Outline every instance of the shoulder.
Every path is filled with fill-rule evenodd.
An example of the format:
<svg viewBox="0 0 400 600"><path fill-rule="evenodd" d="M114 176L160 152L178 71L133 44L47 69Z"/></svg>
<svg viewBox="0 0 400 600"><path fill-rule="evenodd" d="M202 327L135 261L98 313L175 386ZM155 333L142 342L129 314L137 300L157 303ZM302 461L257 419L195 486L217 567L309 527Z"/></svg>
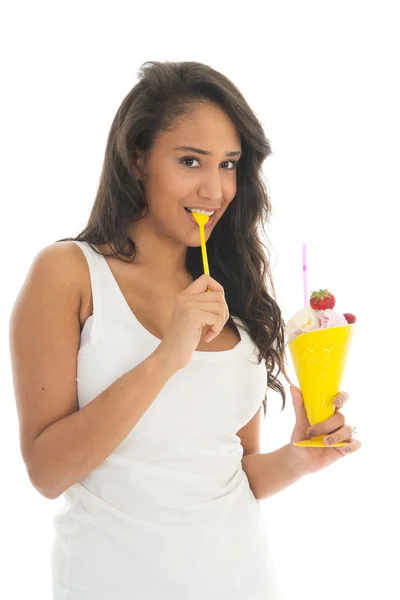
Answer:
<svg viewBox="0 0 400 600"><path fill-rule="evenodd" d="M34 258L29 272L44 276L50 276L54 277L56 281L64 282L64 285L80 288L82 282L84 281L87 270L87 261L83 252L79 246L72 241L64 241L51 244L41 249Z"/></svg>
<svg viewBox="0 0 400 600"><path fill-rule="evenodd" d="M63 265L67 267L69 271L75 267L79 267L79 264L84 262L85 258L81 249L74 241L62 241L53 243L39 250L34 259L34 264L36 263L45 264L49 266L53 263L57 263L58 261L62 261Z"/></svg>
<svg viewBox="0 0 400 600"><path fill-rule="evenodd" d="M91 299L91 292L90 275L86 258L81 248L74 241L63 241L53 243L41 249L34 258L28 274L27 280L34 277L38 284L51 282L59 289L60 293L65 292L73 299L79 313L81 323L82 327L88 315L86 314L90 308L88 299Z"/></svg>

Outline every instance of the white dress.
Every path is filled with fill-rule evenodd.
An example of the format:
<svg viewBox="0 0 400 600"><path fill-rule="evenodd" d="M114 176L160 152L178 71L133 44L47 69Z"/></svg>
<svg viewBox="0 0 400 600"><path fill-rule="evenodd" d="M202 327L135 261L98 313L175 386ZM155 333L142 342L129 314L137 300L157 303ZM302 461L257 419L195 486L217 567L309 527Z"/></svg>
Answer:
<svg viewBox="0 0 400 600"><path fill-rule="evenodd" d="M257 364L254 344L239 318L233 317L242 339L233 349L217 352L195 351L190 363L172 376L129 434L107 459L80 481L64 492L64 506L57 511L53 519L55 533L51 553L53 600L280 600L265 528L260 513L260 506L251 490L241 463L243 450L236 432L250 420L261 406L267 383L265 361ZM77 391L80 410L119 377L140 363L155 350L160 341L142 326L130 309L104 257L98 254L85 242L76 242L84 253L89 264L94 308L82 331L77 363Z"/></svg>

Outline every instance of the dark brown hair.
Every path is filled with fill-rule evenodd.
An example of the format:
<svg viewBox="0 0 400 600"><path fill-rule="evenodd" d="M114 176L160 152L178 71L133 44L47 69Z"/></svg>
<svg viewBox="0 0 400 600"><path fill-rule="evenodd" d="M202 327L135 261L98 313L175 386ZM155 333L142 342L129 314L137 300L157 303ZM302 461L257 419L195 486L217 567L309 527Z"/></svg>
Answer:
<svg viewBox="0 0 400 600"><path fill-rule="evenodd" d="M260 225L266 238L265 226L272 211L261 168L264 160L272 153L270 144L259 121L241 93L229 79L209 66L196 62L161 62L151 61L143 64L139 71L139 81L126 96L116 113L109 132L98 190L87 225L81 233L74 238L66 238L56 241L85 241L91 244L108 244L117 251L103 256L125 257L134 260L136 252L134 240L129 237L128 228L131 222L147 215L148 209L143 187L132 171L138 149L148 154L156 137L174 125L178 119L187 114L198 102L211 102L222 108L232 121L241 137L242 155L237 172L237 194L215 227L207 243L207 252L211 276L223 286L230 313L243 319L258 350L259 364L264 357L269 379L263 402L265 416L268 387L282 395L284 409L286 396L284 388L277 378L281 370L287 381L292 384L285 370L285 325L277 302L269 264L269 251L260 238L258 229ZM203 273L201 247L187 247L186 268L195 280Z"/></svg>

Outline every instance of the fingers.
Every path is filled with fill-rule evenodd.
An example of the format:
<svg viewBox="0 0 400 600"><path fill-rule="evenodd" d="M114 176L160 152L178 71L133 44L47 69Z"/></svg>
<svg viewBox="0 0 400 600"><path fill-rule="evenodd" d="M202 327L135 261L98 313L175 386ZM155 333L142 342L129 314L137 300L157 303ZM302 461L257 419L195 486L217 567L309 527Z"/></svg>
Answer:
<svg viewBox="0 0 400 600"><path fill-rule="evenodd" d="M309 428L307 432L310 437L314 437L319 435L323 435L333 431L341 427L345 424L345 419L343 415L338 410L345 405L349 400L349 393L342 391L335 396L334 400L335 412L333 416L320 423L313 426Z"/></svg>
<svg viewBox="0 0 400 600"><path fill-rule="evenodd" d="M229 312L229 308L225 299L224 291L223 288L214 292L210 292L211 296L207 293L202 294L198 294L196 301L204 303L203 309L212 311L215 307L216 312L221 315L222 323L220 329L221 330L223 329L230 316ZM210 303L212 299L214 302Z"/></svg>
<svg viewBox="0 0 400 600"><path fill-rule="evenodd" d="M349 394L343 391L338 393L334 399L335 410L339 409L347 403L349 399Z"/></svg>
<svg viewBox="0 0 400 600"><path fill-rule="evenodd" d="M336 431L331 433L323 439L324 444L329 447L336 443L340 442L349 441L356 430L353 426L345 425Z"/></svg>
<svg viewBox="0 0 400 600"><path fill-rule="evenodd" d="M229 318L229 310L224 306L218 303L215 307L215 312L205 312L204 315L208 317L207 322L209 328L204 338L204 341L210 342L218 336L224 328L226 323ZM210 311L212 306L217 303L209 303L207 307Z"/></svg>
<svg viewBox="0 0 400 600"><path fill-rule="evenodd" d="M309 428L307 432L310 437L313 437L330 433L335 430L341 428L345 423L345 419L344 415L339 412L335 412L331 417L320 423L316 424Z"/></svg>
<svg viewBox="0 0 400 600"><path fill-rule="evenodd" d="M224 291L223 287L220 283L210 276L206 274L202 274L202 275L193 281L185 290L185 294L190 294L195 295L202 291L206 291L208 288L212 291Z"/></svg>
<svg viewBox="0 0 400 600"><path fill-rule="evenodd" d="M334 399L335 412L331 417L320 423L316 424L309 428L307 432L309 437L324 436L323 442L328 447L340 442L348 442L345 446L333 448L345 456L356 451L361 447L361 442L352 437L357 431L355 427L345 424L345 417L339 411L349 400L349 393L342 391L337 394Z"/></svg>
<svg viewBox="0 0 400 600"><path fill-rule="evenodd" d="M357 450L361 447L361 442L357 440L352 437L357 431L356 427L351 426L347 425L342 427L338 430L329 434L330 435L323 439L324 444L328 447L340 442L348 442L345 446L334 448L337 450L343 455L348 455L348 454Z"/></svg>
<svg viewBox="0 0 400 600"><path fill-rule="evenodd" d="M338 451L343 455L344 456L345 456L356 451L361 447L361 443L359 440L355 439L351 439L347 445L343 447L339 447L334 449Z"/></svg>

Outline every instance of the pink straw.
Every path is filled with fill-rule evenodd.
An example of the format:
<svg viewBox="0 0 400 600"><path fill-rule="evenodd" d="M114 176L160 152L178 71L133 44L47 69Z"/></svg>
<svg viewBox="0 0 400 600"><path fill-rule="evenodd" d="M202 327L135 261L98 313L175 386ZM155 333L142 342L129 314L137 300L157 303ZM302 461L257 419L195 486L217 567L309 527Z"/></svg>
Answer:
<svg viewBox="0 0 400 600"><path fill-rule="evenodd" d="M304 299L304 306L308 306L308 300L307 281L307 271L306 250L306 243L303 243L303 279Z"/></svg>

